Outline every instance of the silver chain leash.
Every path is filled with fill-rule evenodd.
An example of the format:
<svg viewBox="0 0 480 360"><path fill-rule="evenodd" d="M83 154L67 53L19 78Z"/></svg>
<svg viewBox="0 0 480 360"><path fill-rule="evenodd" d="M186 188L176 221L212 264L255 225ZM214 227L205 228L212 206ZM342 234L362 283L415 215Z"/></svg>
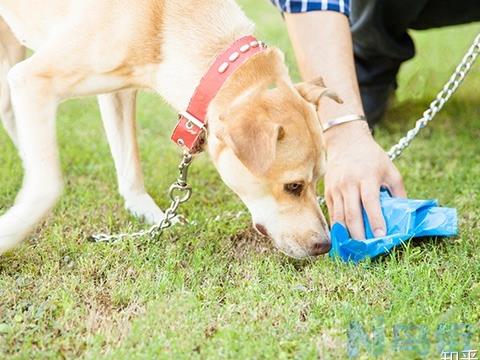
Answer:
<svg viewBox="0 0 480 360"><path fill-rule="evenodd" d="M157 224L151 227L150 229L132 233L122 233L113 235L101 233L101 234L92 235L90 239L92 242L101 243L110 243L122 241L127 238L134 239L146 237L153 239L158 238L164 231L178 222L185 223L186 219L176 214L181 204L188 202L192 195L192 187L187 183L189 166L192 164L193 157L190 153L184 152L180 165L178 166L179 174L176 180L171 186L168 193L171 201L170 206L164 213L164 218Z"/></svg>
<svg viewBox="0 0 480 360"><path fill-rule="evenodd" d="M407 148L420 132L442 109L459 87L471 69L472 66L480 53L480 34L478 34L475 39L472 45L457 68L443 88L431 103L428 109L424 112L422 117L417 121L415 127L410 130L400 141L389 150L388 155L392 161L399 157L403 152Z"/></svg>

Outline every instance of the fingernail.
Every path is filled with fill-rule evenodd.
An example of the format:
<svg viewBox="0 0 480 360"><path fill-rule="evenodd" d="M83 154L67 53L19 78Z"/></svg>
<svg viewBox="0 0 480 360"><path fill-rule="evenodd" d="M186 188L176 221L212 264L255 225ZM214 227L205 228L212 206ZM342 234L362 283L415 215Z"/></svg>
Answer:
<svg viewBox="0 0 480 360"><path fill-rule="evenodd" d="M386 235L386 231L384 229L380 228L378 230L377 228L374 232L375 237L382 237Z"/></svg>

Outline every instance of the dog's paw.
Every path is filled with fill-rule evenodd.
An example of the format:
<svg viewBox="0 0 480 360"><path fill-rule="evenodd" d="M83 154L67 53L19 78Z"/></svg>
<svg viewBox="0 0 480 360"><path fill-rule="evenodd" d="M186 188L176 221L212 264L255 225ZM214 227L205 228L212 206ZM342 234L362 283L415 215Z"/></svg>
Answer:
<svg viewBox="0 0 480 360"><path fill-rule="evenodd" d="M125 198L125 207L131 214L140 219L143 220L149 224L157 224L164 218L164 214L162 211L147 192L142 194L133 195Z"/></svg>
<svg viewBox="0 0 480 360"><path fill-rule="evenodd" d="M12 218L11 213L7 215L3 215L0 219L0 256L5 253L13 249L21 243L23 239L26 235L26 231L15 224L17 218Z"/></svg>
<svg viewBox="0 0 480 360"><path fill-rule="evenodd" d="M2 241L0 238L0 257L4 254L11 250L12 250L17 246L17 242L12 241L10 240L6 241Z"/></svg>

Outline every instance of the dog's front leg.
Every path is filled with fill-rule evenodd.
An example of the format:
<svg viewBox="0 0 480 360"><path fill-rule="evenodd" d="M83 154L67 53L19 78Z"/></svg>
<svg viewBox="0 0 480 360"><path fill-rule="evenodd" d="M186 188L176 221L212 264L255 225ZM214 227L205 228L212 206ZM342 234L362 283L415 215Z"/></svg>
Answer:
<svg viewBox="0 0 480 360"><path fill-rule="evenodd" d="M62 192L62 182L56 138L55 121L58 99L53 90L53 84L50 78L45 73L46 68L36 65L35 56L18 64L9 72L8 77L11 93L11 98L15 114L19 153L23 161L24 169L23 187L17 197L15 205L0 217L0 254L17 245L49 211L53 207Z"/></svg>
<svg viewBox="0 0 480 360"><path fill-rule="evenodd" d="M119 190L125 201L125 207L135 216L143 219L149 223L159 223L163 218L163 213L144 188L144 181L141 167L136 135L136 124L135 120L136 104L136 91L132 90L128 90L111 94L101 95L98 97L104 125L114 161L117 173Z"/></svg>

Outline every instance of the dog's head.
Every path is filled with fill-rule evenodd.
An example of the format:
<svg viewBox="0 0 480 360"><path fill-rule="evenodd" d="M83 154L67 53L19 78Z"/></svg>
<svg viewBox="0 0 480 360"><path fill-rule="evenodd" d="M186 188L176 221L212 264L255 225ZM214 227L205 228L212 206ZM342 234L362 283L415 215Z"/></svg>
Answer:
<svg viewBox="0 0 480 360"><path fill-rule="evenodd" d="M330 249L328 226L317 202L316 186L324 171L324 149L317 111L322 96L337 97L326 88L321 80L292 85L283 61L283 55L277 49L269 49L252 58L228 80L224 87L210 107L208 145L211 156L223 180L242 200L251 212L254 227L261 233L272 238L276 246L287 255L299 258L323 254Z"/></svg>

